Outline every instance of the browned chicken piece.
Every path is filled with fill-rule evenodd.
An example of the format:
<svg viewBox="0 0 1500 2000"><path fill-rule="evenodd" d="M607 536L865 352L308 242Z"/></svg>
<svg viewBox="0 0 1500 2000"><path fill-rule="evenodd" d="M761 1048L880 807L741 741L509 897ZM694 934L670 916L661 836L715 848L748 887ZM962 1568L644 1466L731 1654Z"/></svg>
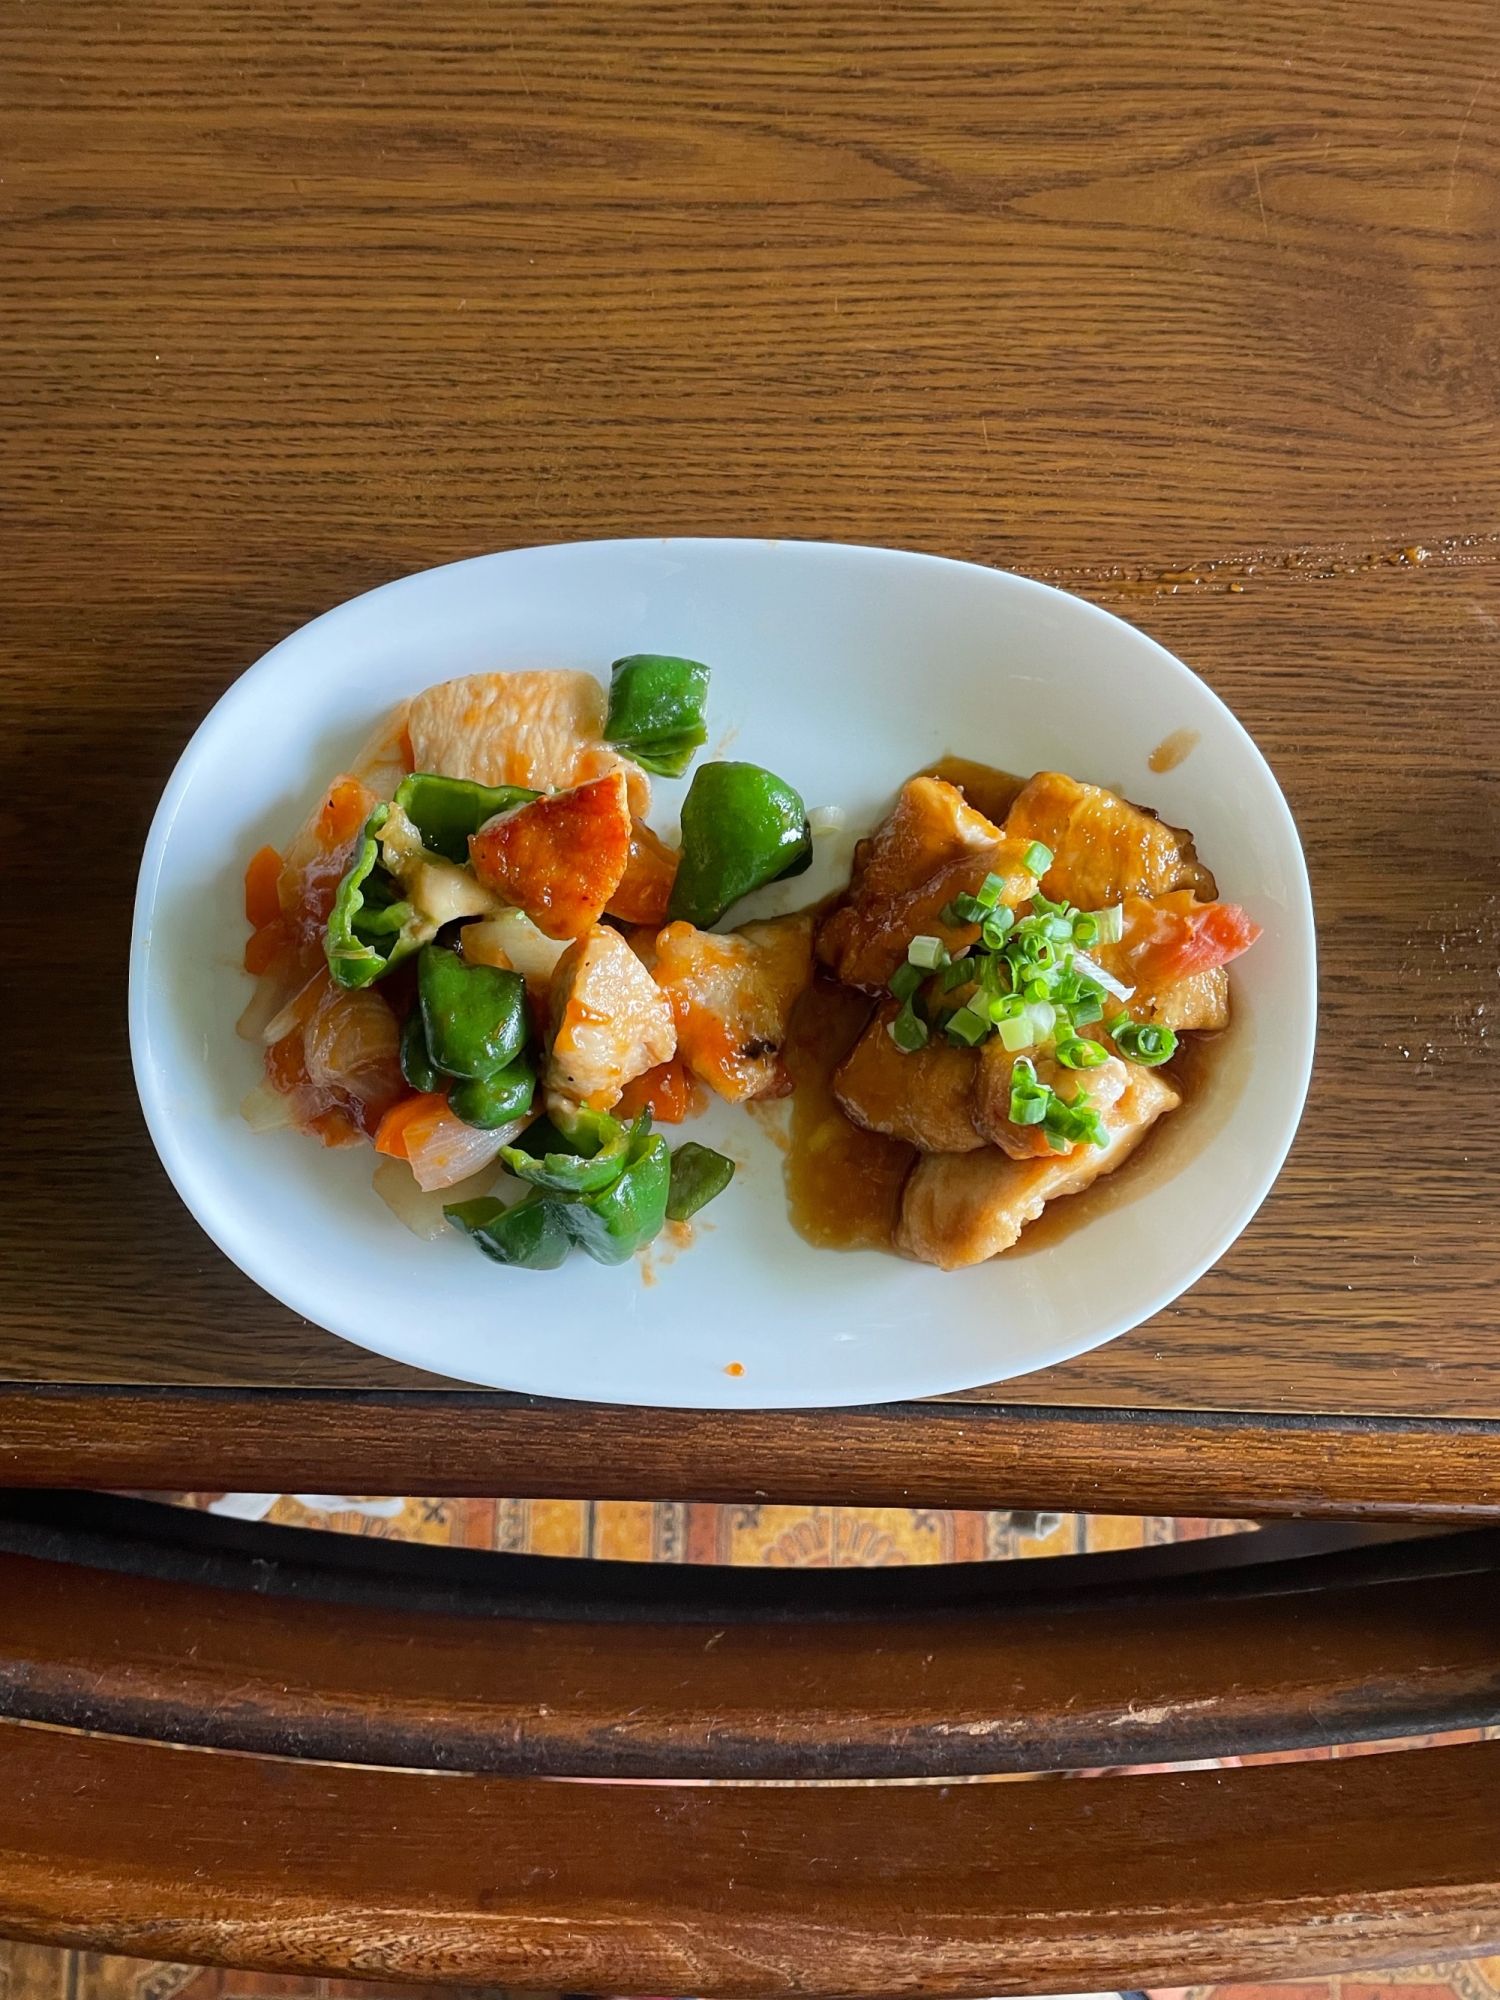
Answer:
<svg viewBox="0 0 1500 2000"><path fill-rule="evenodd" d="M631 812L640 819L649 811L650 783L638 766L618 754L603 739L609 701L604 687L589 673L558 669L472 675L438 684L412 699L406 718L414 769L490 785L515 785L542 792L573 789L620 768L626 772Z"/></svg>
<svg viewBox="0 0 1500 2000"><path fill-rule="evenodd" d="M919 933L937 936L955 953L979 937L977 925L944 926L937 914L959 893L976 893L991 872L1005 879L1000 901L1013 908L1034 894L1035 878L1020 865L1031 841L1012 839L969 805L954 786L934 777L919 776L907 782L891 814L857 850L848 900L825 919L818 936L817 955L842 982L872 991L882 990L905 957L910 940Z"/></svg>
<svg viewBox="0 0 1500 2000"><path fill-rule="evenodd" d="M971 1116L979 1054L975 1049L956 1047L939 1036L912 1054L899 1051L887 1031L900 1006L894 998L883 1005L833 1076L833 1094L848 1117L863 1128L901 1139L929 1153L960 1153L984 1144Z"/></svg>
<svg viewBox="0 0 1500 2000"><path fill-rule="evenodd" d="M793 1006L812 977L812 916L794 915L748 924L730 933L706 933L683 921L667 925L656 937L654 976L675 1017L678 1050L692 1072L730 1102L787 1095L793 1087L781 1055Z"/></svg>
<svg viewBox="0 0 1500 2000"><path fill-rule="evenodd" d="M1089 954L1118 980L1133 989L1130 1000L1121 1003L1133 1019L1168 1026L1176 1030L1216 1030L1228 1027L1230 1016L1228 964L1217 965L1189 975L1163 978L1153 974L1152 963L1162 954L1143 952L1139 944L1143 933L1149 937L1155 905L1133 895L1123 898L1123 937L1118 943L1095 945Z"/></svg>
<svg viewBox="0 0 1500 2000"><path fill-rule="evenodd" d="M1047 1201L1081 1191L1102 1174L1113 1171L1128 1157L1156 1120L1181 1102L1178 1091L1156 1071L1132 1066L1126 1090L1102 1115L1112 1140L1106 1149L1080 1145L1071 1155L1024 1161L1013 1160L993 1147L965 1154L931 1155L921 1157L906 1184L894 1247L908 1257L949 1270L976 1264L1012 1247L1026 1223L1037 1219Z"/></svg>
<svg viewBox="0 0 1500 2000"><path fill-rule="evenodd" d="M1230 1023L1229 975L1227 966L1219 966L1149 991L1137 989L1130 1000L1121 1004L1135 1021L1159 1023L1177 1030L1214 1030L1226 1028Z"/></svg>
<svg viewBox="0 0 1500 2000"><path fill-rule="evenodd" d="M598 924L563 953L553 975L551 999L551 1044L545 1076L548 1104L585 1105L594 1110L609 1110L630 1080L672 1057L677 1045L671 1007L646 968L617 930Z"/></svg>
<svg viewBox="0 0 1500 2000"><path fill-rule="evenodd" d="M1009 1118L1013 1066L1021 1057L1007 1052L998 1037L991 1037L980 1050L972 1104L972 1121L980 1135L1014 1159L1067 1157L1054 1151L1042 1126L1015 1125ZM1121 1099L1130 1082L1126 1064L1116 1057L1110 1057L1102 1064L1088 1071L1069 1071L1048 1055L1032 1059L1038 1082L1054 1090L1065 1102L1074 1103L1080 1091L1108 1123L1108 1111ZM1081 1149L1097 1152L1090 1144ZM1069 1153L1081 1148L1070 1145Z"/></svg>
<svg viewBox="0 0 1500 2000"><path fill-rule="evenodd" d="M1054 900L1065 900L1084 910L1095 910L1128 894L1152 896L1187 888L1206 901L1218 895L1213 877L1197 860L1192 838L1101 787L1083 784L1061 773L1041 772L1032 777L1015 801L1005 823L1005 833L1027 846L1037 840L1053 852L1053 863L1042 880L1042 893Z"/></svg>

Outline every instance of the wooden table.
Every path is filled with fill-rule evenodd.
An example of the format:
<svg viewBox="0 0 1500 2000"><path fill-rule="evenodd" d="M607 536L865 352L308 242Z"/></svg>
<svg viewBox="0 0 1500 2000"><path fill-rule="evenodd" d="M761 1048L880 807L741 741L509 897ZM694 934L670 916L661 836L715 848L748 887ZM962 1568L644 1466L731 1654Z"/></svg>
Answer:
<svg viewBox="0 0 1500 2000"><path fill-rule="evenodd" d="M5 800L13 991L0 1477L11 1483L791 1498L1468 1519L1500 1516L1500 1119L1495 1092L1500 651L1500 17L1465 0L1310 7L1288 0L1125 6L693 6L168 0L137 10L66 0L10 13L7 625L15 688ZM339 1343L265 1297L198 1233L154 1160L130 1082L123 996L133 877L155 798L191 730L228 682L286 631L354 592L423 566L515 544L645 533L734 533L899 544L1012 568L1079 592L1140 623L1219 690L1269 755L1303 831L1321 926L1323 1012L1318 1066L1300 1138L1271 1198L1231 1253L1178 1304L1097 1354L941 1405L771 1418L620 1412L458 1390Z"/></svg>

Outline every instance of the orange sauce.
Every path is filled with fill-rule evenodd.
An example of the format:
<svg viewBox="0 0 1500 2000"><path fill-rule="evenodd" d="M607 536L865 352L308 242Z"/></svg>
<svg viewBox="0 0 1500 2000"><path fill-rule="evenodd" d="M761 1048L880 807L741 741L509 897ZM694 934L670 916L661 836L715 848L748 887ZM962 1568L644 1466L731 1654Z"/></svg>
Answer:
<svg viewBox="0 0 1500 2000"><path fill-rule="evenodd" d="M819 1248L890 1248L898 1215L901 1190L917 1154L907 1143L863 1130L847 1118L833 1097L831 1075L867 1025L874 1003L869 997L819 977L803 994L795 1006L783 1055L794 1082L790 1138L784 1169L791 1219L799 1234Z"/></svg>
<svg viewBox="0 0 1500 2000"><path fill-rule="evenodd" d="M1181 764L1201 740L1201 732L1184 728L1172 732L1162 740L1150 754L1147 760L1150 770L1159 774L1168 772Z"/></svg>

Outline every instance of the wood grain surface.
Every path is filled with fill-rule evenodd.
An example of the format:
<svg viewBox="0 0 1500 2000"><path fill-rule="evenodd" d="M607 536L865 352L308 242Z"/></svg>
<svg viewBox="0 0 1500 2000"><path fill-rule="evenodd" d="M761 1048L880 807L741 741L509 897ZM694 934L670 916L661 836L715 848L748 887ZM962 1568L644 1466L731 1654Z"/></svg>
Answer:
<svg viewBox="0 0 1500 2000"><path fill-rule="evenodd" d="M145 11L63 0L7 15L7 633L11 694L5 797L13 965L3 1375L11 1380L419 1388L433 1379L362 1354L285 1313L219 1256L182 1210L151 1153L130 1085L122 996L133 874L156 795L192 728L235 674L298 623L359 590L421 566L513 544L616 534L744 533L896 543L1015 568L1081 592L1145 626L1221 692L1267 751L1304 833L1320 922L1324 1017L1304 1131L1270 1201L1231 1253L1175 1306L1107 1349L1024 1381L1038 1405L1500 1418L1500 1142L1493 1021L1500 940L1500 16L1467 0L1351 5L988 7L962 0L879 14L857 4L620 5L164 0Z"/></svg>
<svg viewBox="0 0 1500 2000"><path fill-rule="evenodd" d="M722 1502L1061 1509L1105 1513L1311 1518L1473 1524L1500 1519L1500 1433L1487 1421L1268 1417L948 1402L804 1412L696 1412L589 1405L469 1392L122 1390L23 1386L0 1392L0 1481L15 1487L225 1491L296 1491L377 1492L645 1499L670 1494Z"/></svg>
<svg viewBox="0 0 1500 2000"><path fill-rule="evenodd" d="M687 1587L633 1607L590 1602L593 1565L558 1557L516 1586L512 1556L480 1556L434 1573L430 1559L394 1574L340 1566L337 1555L296 1546L307 1530L272 1530L215 1556L107 1537L46 1533L12 1517L0 1521L0 1715L105 1734L302 1759L536 1777L785 1779L939 1777L1148 1765L1484 1728L1500 1721L1500 1531L1191 1572L1073 1558L1071 1590L1048 1562L1045 1587L1028 1589L1026 1564L961 1565L981 1587L936 1604L895 1585L881 1611L831 1604L823 1576L744 1602L703 1603L698 1569L667 1566Z"/></svg>
<svg viewBox="0 0 1500 2000"><path fill-rule="evenodd" d="M498 1777L357 1769L120 1741L0 1721L0 1780L9 1806L0 1835L0 1926L11 1936L168 1959L450 1984L723 1995L982 1995L1290 1976L1493 1947L1500 1938L1500 1745L1171 1775L930 1787L596 1786Z"/></svg>

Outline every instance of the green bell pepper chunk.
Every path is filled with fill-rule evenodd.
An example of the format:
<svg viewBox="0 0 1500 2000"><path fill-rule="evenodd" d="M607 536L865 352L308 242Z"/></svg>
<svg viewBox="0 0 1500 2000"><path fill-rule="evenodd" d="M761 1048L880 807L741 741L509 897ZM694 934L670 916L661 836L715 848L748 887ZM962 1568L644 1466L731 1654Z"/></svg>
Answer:
<svg viewBox="0 0 1500 2000"><path fill-rule="evenodd" d="M620 658L612 665L610 699L605 738L649 771L671 777L681 776L708 735L704 716L710 669L699 662L672 656L640 654Z"/></svg>
<svg viewBox="0 0 1500 2000"><path fill-rule="evenodd" d="M370 814L350 865L341 882L326 926L325 951L332 979L345 989L358 989L372 984L425 944L435 933L437 926L417 913L409 901L400 900L396 885L379 862L379 836L391 809L383 803Z"/></svg>
<svg viewBox="0 0 1500 2000"><path fill-rule="evenodd" d="M669 921L685 920L702 929L712 924L734 903L760 886L799 869L811 852L811 837L802 798L787 784L766 769L744 762L713 762L700 767L681 808L682 854L667 913Z"/></svg>
<svg viewBox="0 0 1500 2000"><path fill-rule="evenodd" d="M629 1143L635 1132L603 1114L586 1113L582 1115L612 1129L594 1151L585 1152L575 1147L550 1119L536 1121L549 1127L559 1144L554 1148L548 1145L544 1134L540 1142L546 1149L538 1153L538 1141L504 1147L500 1154L510 1172L534 1186L562 1193L591 1193L609 1187L624 1171ZM599 1134L589 1128L585 1134L591 1142ZM530 1139L533 1127L519 1137L524 1141Z"/></svg>
<svg viewBox="0 0 1500 2000"><path fill-rule="evenodd" d="M622 1263L659 1234L665 1220L670 1174L670 1154L665 1140L644 1130L632 1130L624 1168L611 1185L600 1191L571 1197L556 1195L546 1197L557 1204L560 1222L570 1237L598 1262L611 1265Z"/></svg>
<svg viewBox="0 0 1500 2000"><path fill-rule="evenodd" d="M525 982L520 974L483 965L466 966L454 952L430 943L423 948L418 965L418 991L429 1060L437 1068L455 1076L485 1081L497 1075L519 1054L528 1037Z"/></svg>
<svg viewBox="0 0 1500 2000"><path fill-rule="evenodd" d="M412 1009L402 1029L399 1056L401 1071L406 1082L416 1091L433 1092L445 1087L450 1080L432 1064L428 1053L424 1026L420 1005Z"/></svg>
<svg viewBox="0 0 1500 2000"><path fill-rule="evenodd" d="M453 1082L448 1093L448 1106L460 1120L480 1130L495 1130L525 1116L531 1108L536 1079L534 1064L524 1050L493 1077L483 1080L461 1078Z"/></svg>
<svg viewBox="0 0 1500 2000"><path fill-rule="evenodd" d="M669 1190L665 1213L669 1221L685 1221L726 1189L736 1172L735 1163L723 1155L696 1142L690 1141L678 1147L672 1155Z"/></svg>
<svg viewBox="0 0 1500 2000"><path fill-rule="evenodd" d="M493 816L537 799L539 793L516 786L487 787L476 782L426 773L415 773L407 777L396 792L394 803L402 808L417 829L427 850L462 865L469 862L468 839Z"/></svg>
<svg viewBox="0 0 1500 2000"><path fill-rule="evenodd" d="M569 1252L572 1239L563 1226L556 1201L541 1190L533 1190L509 1208L491 1196L445 1206L444 1214L451 1224L472 1239L483 1253L500 1264L540 1270L552 1269L562 1264Z"/></svg>

